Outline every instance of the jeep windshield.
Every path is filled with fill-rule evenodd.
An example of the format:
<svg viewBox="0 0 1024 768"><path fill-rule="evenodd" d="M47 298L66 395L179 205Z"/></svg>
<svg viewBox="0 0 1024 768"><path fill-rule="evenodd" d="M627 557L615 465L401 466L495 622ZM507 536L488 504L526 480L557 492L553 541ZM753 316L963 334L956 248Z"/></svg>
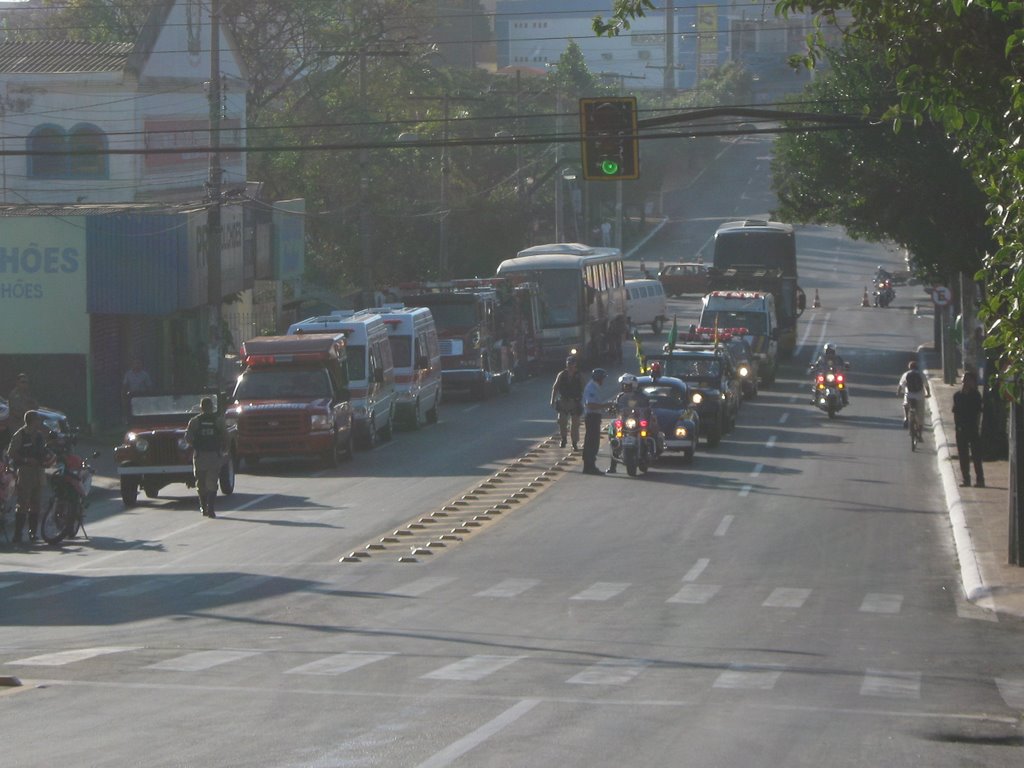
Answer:
<svg viewBox="0 0 1024 768"><path fill-rule="evenodd" d="M247 370L239 377L234 393L234 399L239 400L282 399L307 400L332 398L332 391L328 374L324 368L316 367L306 368L288 367L286 368L255 368Z"/></svg>
<svg viewBox="0 0 1024 768"><path fill-rule="evenodd" d="M686 381L711 380L719 380L721 373L720 362L716 359L708 357L680 357L672 356L662 360L663 370L665 375L682 379Z"/></svg>
<svg viewBox="0 0 1024 768"><path fill-rule="evenodd" d="M186 393L188 394L138 395L132 397L130 403L131 415L135 417L170 416L201 413L201 400L205 397L209 397L213 400L215 412L217 408L217 395L210 393Z"/></svg>

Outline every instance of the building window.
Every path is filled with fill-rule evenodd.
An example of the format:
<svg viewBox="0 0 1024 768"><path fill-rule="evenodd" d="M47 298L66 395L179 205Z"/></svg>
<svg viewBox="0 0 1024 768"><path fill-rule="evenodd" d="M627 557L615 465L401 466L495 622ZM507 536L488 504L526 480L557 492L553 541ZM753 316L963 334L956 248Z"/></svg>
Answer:
<svg viewBox="0 0 1024 768"><path fill-rule="evenodd" d="M107 140L102 131L93 125L84 123L74 126L69 133L54 124L37 127L28 137L28 177L33 178L58 179L108 178L108 157L103 153L107 148Z"/></svg>

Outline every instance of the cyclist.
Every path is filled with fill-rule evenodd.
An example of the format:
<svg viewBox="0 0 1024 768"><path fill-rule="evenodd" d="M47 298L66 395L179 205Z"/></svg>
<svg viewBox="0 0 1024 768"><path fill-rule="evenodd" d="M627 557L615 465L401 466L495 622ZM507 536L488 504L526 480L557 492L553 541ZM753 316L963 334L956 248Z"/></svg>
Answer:
<svg viewBox="0 0 1024 768"><path fill-rule="evenodd" d="M910 412L913 409L916 427L920 429L923 425L924 415L924 399L930 396L930 389L927 379L919 369L916 360L909 360L907 369L902 376L898 385L897 393L903 397L903 406L904 414L903 427L908 428Z"/></svg>

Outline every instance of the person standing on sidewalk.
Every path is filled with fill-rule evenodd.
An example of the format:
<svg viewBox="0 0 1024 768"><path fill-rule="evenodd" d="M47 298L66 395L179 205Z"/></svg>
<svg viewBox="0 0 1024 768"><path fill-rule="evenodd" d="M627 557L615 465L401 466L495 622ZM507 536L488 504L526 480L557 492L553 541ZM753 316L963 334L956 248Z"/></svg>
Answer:
<svg viewBox="0 0 1024 768"><path fill-rule="evenodd" d="M605 474L595 465L600 443L602 412L609 407L609 403L602 400L601 395L601 388L606 377L606 371L601 368L596 368L592 371L591 378L584 387L583 398L585 432L583 452L583 474L600 475Z"/></svg>
<svg viewBox="0 0 1024 768"><path fill-rule="evenodd" d="M975 473L975 487L985 488L983 463L980 446L979 425L983 407L983 402L977 387L976 373L969 370L963 374L962 389L953 395L953 411L957 449L962 477L961 487L971 487L970 466L973 459Z"/></svg>
<svg viewBox="0 0 1024 768"><path fill-rule="evenodd" d="M566 359L565 367L557 376L552 388L550 403L557 413L557 421L560 433L561 447L565 449L567 442L567 435L571 434L572 448L577 451L580 437L580 423L583 412L582 402L584 386L583 376L578 369L577 357L571 356Z"/></svg>

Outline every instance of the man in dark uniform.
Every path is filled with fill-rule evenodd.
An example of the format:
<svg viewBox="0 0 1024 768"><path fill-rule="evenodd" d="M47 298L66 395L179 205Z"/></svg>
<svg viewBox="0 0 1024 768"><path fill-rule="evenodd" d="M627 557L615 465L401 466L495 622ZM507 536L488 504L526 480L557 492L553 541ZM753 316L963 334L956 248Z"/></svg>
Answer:
<svg viewBox="0 0 1024 768"><path fill-rule="evenodd" d="M15 465L17 476L17 508L15 516L15 528L14 543L20 543L26 519L29 527L29 537L33 542L37 536L39 510L45 477L44 468L53 455L47 444L47 435L42 414L34 410L29 410L24 415L24 425L13 435L8 449L8 453Z"/></svg>
<svg viewBox="0 0 1024 768"><path fill-rule="evenodd" d="M580 437L580 422L583 411L582 401L584 384L582 375L579 371L576 356L571 356L566 359L565 368L557 375L552 388L550 404L556 410L562 448L566 447L567 435L571 433L572 449L577 450Z"/></svg>
<svg viewBox="0 0 1024 768"><path fill-rule="evenodd" d="M201 399L201 413L190 420L186 432L186 439L193 448L193 463L201 511L203 515L212 518L216 517L214 508L219 474L227 452L227 429L223 419L215 413L214 401L210 396Z"/></svg>
<svg viewBox="0 0 1024 768"><path fill-rule="evenodd" d="M963 374L962 389L953 395L953 410L957 448L962 476L962 486L967 487L971 486L970 467L973 459L975 471L975 486L981 488L985 486L983 466L979 435L979 424L984 404L977 388L976 374L969 370Z"/></svg>

